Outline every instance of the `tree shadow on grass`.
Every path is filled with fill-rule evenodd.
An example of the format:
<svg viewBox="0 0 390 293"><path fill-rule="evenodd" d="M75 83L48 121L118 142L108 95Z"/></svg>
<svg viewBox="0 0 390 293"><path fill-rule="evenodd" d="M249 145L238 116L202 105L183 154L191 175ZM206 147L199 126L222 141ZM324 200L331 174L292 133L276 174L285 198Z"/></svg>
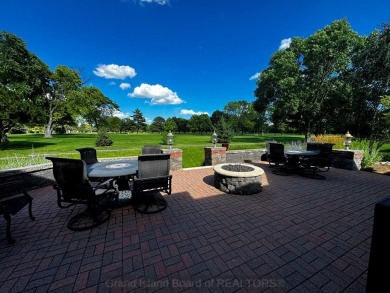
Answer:
<svg viewBox="0 0 390 293"><path fill-rule="evenodd" d="M34 142L26 140L24 141L13 141L15 142L10 141L9 143L2 145L0 145L0 150L27 150L36 149L52 145L56 145L56 143L46 142Z"/></svg>

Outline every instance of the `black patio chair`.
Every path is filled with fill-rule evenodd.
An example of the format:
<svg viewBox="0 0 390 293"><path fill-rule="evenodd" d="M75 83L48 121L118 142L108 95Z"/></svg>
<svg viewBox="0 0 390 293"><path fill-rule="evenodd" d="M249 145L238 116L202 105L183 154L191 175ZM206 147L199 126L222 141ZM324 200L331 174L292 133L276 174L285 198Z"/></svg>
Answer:
<svg viewBox="0 0 390 293"><path fill-rule="evenodd" d="M97 152L95 148L89 147L85 147L87 148L80 148L76 149L80 154L80 158L88 165L96 163L100 162L99 161L97 158ZM102 182L106 179L103 178L91 177L87 178L92 182Z"/></svg>
<svg viewBox="0 0 390 293"><path fill-rule="evenodd" d="M307 157L300 160L299 164L303 171L304 175L314 179L325 179L326 177L318 173L326 172L330 170L331 160L332 151L334 144L328 143L323 143L318 146L320 151L318 155L311 157Z"/></svg>
<svg viewBox="0 0 390 293"><path fill-rule="evenodd" d="M6 236L9 244L15 243L15 241L11 235L11 215L14 216L28 204L28 210L29 216L31 220L36 220L32 213L32 197L24 190L19 190L18 185L20 186L20 182L16 181L13 182L8 182L0 185L1 189L0 194L0 215L4 215L3 216L7 223L6 226Z"/></svg>
<svg viewBox="0 0 390 293"><path fill-rule="evenodd" d="M306 150L311 151L318 151L320 150L322 145L324 144L320 142L307 142L307 145Z"/></svg>
<svg viewBox="0 0 390 293"><path fill-rule="evenodd" d="M81 161L82 160L84 160L86 164L91 164L99 162L97 158L97 153L96 149L91 147L86 147L88 148L81 148L75 149L80 152Z"/></svg>
<svg viewBox="0 0 390 293"><path fill-rule="evenodd" d="M275 143L271 142L268 144L269 148L268 160L269 164L275 168L272 172L273 173L279 175L289 175L288 160L284 152L284 145L281 143Z"/></svg>
<svg viewBox="0 0 390 293"><path fill-rule="evenodd" d="M84 160L60 158L45 157L53 162L53 173L56 183L53 187L57 192L57 203L60 208L68 208L73 205L79 204L83 204L87 206L86 210L70 218L67 224L67 226L70 230L79 231L87 230L102 224L108 220L110 216L110 211L108 208L110 198L112 199L116 199L117 195L116 191L103 188L99 185L92 187L87 177L86 164Z"/></svg>
<svg viewBox="0 0 390 293"><path fill-rule="evenodd" d="M277 143L277 142L273 140L274 141L266 141L266 153L262 154L261 159L261 161L266 161L270 162L269 161L268 157L270 152L270 148L269 144L272 143ZM271 166L271 163L270 164Z"/></svg>
<svg viewBox="0 0 390 293"><path fill-rule="evenodd" d="M142 147L142 153L143 155L148 154L162 154L163 152L161 148L161 146L153 145L146 145Z"/></svg>
<svg viewBox="0 0 390 293"><path fill-rule="evenodd" d="M155 213L164 210L168 204L160 192L164 192L170 195L171 193L171 187L172 175L170 175L170 154L152 154L148 155L142 155L138 156L138 171L133 181L133 201L135 210L136 210L142 213Z"/></svg>

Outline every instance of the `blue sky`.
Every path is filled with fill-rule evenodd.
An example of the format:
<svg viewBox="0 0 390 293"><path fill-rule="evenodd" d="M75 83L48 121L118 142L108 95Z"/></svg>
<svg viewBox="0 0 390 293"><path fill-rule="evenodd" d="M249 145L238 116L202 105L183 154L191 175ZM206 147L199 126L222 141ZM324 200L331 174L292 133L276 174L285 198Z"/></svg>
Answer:
<svg viewBox="0 0 390 293"><path fill-rule="evenodd" d="M83 69L83 78L92 78L87 85L96 86L108 97L120 105L119 117L130 116L136 108L140 109L149 122L157 116L190 118L192 114L212 113L223 108L228 102L242 100L253 101L257 74L267 67L271 55L284 45L288 45L288 40L293 37L307 37L335 20L347 18L353 30L362 35L367 35L384 23L390 21L390 0L361 0L278 0L126 0L1 0L0 29L17 35L25 41L29 50L33 52L53 70L60 64L75 69Z"/></svg>

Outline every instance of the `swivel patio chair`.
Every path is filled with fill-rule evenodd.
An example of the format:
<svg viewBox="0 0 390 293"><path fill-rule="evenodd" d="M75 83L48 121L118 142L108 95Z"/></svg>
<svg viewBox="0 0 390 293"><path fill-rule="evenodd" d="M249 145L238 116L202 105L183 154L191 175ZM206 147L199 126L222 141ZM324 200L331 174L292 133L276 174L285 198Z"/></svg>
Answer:
<svg viewBox="0 0 390 293"><path fill-rule="evenodd" d="M269 157L270 149L270 143L277 143L277 142L273 140L274 141L266 141L266 153L262 154L261 159L261 161L268 161L270 165L271 166L272 166L274 165L270 163L268 157Z"/></svg>
<svg viewBox="0 0 390 293"><path fill-rule="evenodd" d="M151 154L149 155L140 155L138 158L138 171L133 181L133 193L134 209L142 213L155 213L163 210L167 207L167 203L163 196L160 193L160 191L171 195L171 187L172 175L170 175L170 154Z"/></svg>
<svg viewBox="0 0 390 293"><path fill-rule="evenodd" d="M87 230L102 224L108 220L110 216L110 210L107 208L110 198L117 198L117 191L104 189L100 190L100 186L92 187L87 177L86 165L85 161L76 159L45 157L53 162L53 173L56 183L53 187L57 192L57 203L60 208L68 208L71 206L78 204L83 204L87 206L86 210L77 214L69 219L67 226L70 230L79 231Z"/></svg>
<svg viewBox="0 0 390 293"><path fill-rule="evenodd" d="M275 143L271 142L268 144L269 148L268 161L270 165L271 166L275 168L272 172L273 173L279 175L289 175L288 164L288 160L284 152L284 145L280 143Z"/></svg>
<svg viewBox="0 0 390 293"><path fill-rule="evenodd" d="M311 151L318 151L320 150L322 145L324 144L320 142L307 142L307 145L306 150Z"/></svg>
<svg viewBox="0 0 390 293"><path fill-rule="evenodd" d="M3 216L7 223L6 226L6 236L9 244L15 243L15 241L11 235L11 215L14 216L22 209L28 204L28 210L29 216L31 220L36 220L32 213L32 197L25 191L18 188L19 183L17 182L12 182L1 184L0 201L0 215L4 215Z"/></svg>
<svg viewBox="0 0 390 293"><path fill-rule="evenodd" d="M303 171L304 175L314 179L325 179L326 177L318 173L326 172L330 170L332 150L334 144L328 143L324 143L319 145L319 150L320 150L319 154L315 156L302 159L299 163Z"/></svg>
<svg viewBox="0 0 390 293"><path fill-rule="evenodd" d="M81 160L86 161L84 162L88 165L94 164L99 162L97 158L97 152L95 148L89 147L85 147L87 148L80 148L76 149L79 153L80 151L80 156ZM102 182L105 180L102 178L92 177L88 177L91 182Z"/></svg>
<svg viewBox="0 0 390 293"><path fill-rule="evenodd" d="M142 153L143 155L148 154L162 154L163 152L160 146L154 145L146 145L142 147Z"/></svg>
<svg viewBox="0 0 390 293"><path fill-rule="evenodd" d="M80 152L81 161L82 160L84 160L86 164L91 164L99 162L97 158L97 152L95 148L88 147L86 148L81 148L75 149Z"/></svg>

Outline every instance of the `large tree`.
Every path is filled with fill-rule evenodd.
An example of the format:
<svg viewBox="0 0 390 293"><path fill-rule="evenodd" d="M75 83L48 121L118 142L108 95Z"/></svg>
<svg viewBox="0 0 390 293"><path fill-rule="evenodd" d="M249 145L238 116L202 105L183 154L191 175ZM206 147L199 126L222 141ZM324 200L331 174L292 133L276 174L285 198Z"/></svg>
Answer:
<svg viewBox="0 0 390 293"><path fill-rule="evenodd" d="M49 79L50 73L48 66L41 61L37 56L28 50L24 41L12 34L2 31L0 33L0 143L7 142L6 133L18 123L24 123L31 121L41 113L42 105L42 99Z"/></svg>
<svg viewBox="0 0 390 293"><path fill-rule="evenodd" d="M138 108L133 111L132 119L133 117L134 127L136 131L138 136L139 131L146 129L147 123L146 125L146 120L143 115L141 111Z"/></svg>
<svg viewBox="0 0 390 293"><path fill-rule="evenodd" d="M45 106L47 113L47 120L45 128L45 132L44 137L48 138L52 137L53 127L55 120L55 113L60 113L69 109L69 105L76 105L72 103L72 102L79 93L82 85L81 79L77 71L71 69L65 66L58 66L52 74L51 79L50 85L47 89L45 96Z"/></svg>
<svg viewBox="0 0 390 293"><path fill-rule="evenodd" d="M165 119L163 117L159 116L156 116L150 126L150 130L153 132L163 133L162 132L164 131Z"/></svg>
<svg viewBox="0 0 390 293"><path fill-rule="evenodd" d="M119 109L119 106L109 98L102 93L100 89L90 86L92 87L83 87L80 92L73 96L73 100L68 104L74 105L74 109L88 121L91 125L95 126L98 131L102 123L107 117L111 117L115 111ZM118 120L115 121L118 122Z"/></svg>
<svg viewBox="0 0 390 293"><path fill-rule="evenodd" d="M224 108L225 112L229 118L228 120L237 132L240 131L243 135L244 132L253 130L255 123L256 113L253 107L253 104L244 100L237 101L229 102Z"/></svg>
<svg viewBox="0 0 390 293"><path fill-rule="evenodd" d="M190 119L188 124L191 131L193 132L197 132L201 134L209 132L210 134L213 130L213 127L209 116L206 114L202 114L198 115L192 115Z"/></svg>
<svg viewBox="0 0 390 293"><path fill-rule="evenodd" d="M390 140L390 124L388 118L390 107L389 99L390 93L390 24L383 24L381 30L376 30L369 35L365 40L364 45L358 50L353 59L353 64L352 75L354 87L355 101L353 109L355 110L355 124L360 137L368 138L369 142L369 152L372 152L374 143L377 142L378 148L385 143Z"/></svg>
<svg viewBox="0 0 390 293"><path fill-rule="evenodd" d="M297 37L293 38L289 48L277 51L272 57L269 65L261 74L257 83L255 107L257 111L262 112L272 109L272 120L273 124L286 123L309 136L312 132L316 133L325 132L330 115L348 115L347 106L351 104L350 88L343 78L343 74L351 67L351 55L360 38L351 28L347 20L343 19L332 23L305 39ZM334 113L335 108L328 105L340 105Z"/></svg>

